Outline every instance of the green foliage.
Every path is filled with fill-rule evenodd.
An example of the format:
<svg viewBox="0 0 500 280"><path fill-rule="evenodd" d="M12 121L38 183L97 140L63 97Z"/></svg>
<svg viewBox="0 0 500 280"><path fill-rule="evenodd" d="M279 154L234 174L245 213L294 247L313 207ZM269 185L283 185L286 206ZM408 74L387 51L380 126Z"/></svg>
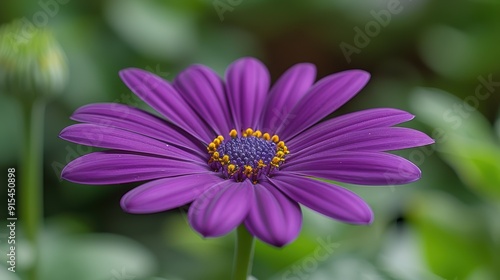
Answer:
<svg viewBox="0 0 500 280"><path fill-rule="evenodd" d="M431 89L420 89L415 91L412 100L414 109L424 121L438 131L442 131L441 136L437 141L437 148L441 153L442 158L453 168L457 174L471 189L488 198L500 200L500 146L497 138L488 121L474 108L468 105L462 100L456 98L444 92Z"/></svg>
<svg viewBox="0 0 500 280"><path fill-rule="evenodd" d="M474 207L467 206L448 195L437 192L426 192L415 196L409 207L411 221L419 232L425 256L431 267L437 274L446 279L466 279L475 271L486 265L493 270L493 255L494 249L490 247L492 241L488 235L489 231L487 222L480 210Z"/></svg>

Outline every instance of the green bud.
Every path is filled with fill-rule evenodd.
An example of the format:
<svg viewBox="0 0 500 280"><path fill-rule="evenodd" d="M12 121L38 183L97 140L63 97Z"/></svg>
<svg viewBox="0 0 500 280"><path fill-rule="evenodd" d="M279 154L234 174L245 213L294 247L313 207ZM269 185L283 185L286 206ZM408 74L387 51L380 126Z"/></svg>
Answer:
<svg viewBox="0 0 500 280"><path fill-rule="evenodd" d="M68 73L65 54L51 32L45 28L37 28L32 26L27 30L25 22L17 21L0 27L0 91L14 95L19 98L31 100L41 97L48 97L62 92L68 80Z"/></svg>

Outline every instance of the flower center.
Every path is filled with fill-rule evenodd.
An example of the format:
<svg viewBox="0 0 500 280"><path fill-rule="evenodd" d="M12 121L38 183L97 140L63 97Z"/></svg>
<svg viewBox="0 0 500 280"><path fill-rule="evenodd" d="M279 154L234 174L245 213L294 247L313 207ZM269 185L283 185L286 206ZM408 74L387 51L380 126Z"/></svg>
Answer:
<svg viewBox="0 0 500 280"><path fill-rule="evenodd" d="M279 140L277 135L270 136L270 134L248 128L239 135L234 128L229 134L230 139L226 140L220 135L211 142L207 147L208 152L211 156L208 163L213 170L222 173L227 179L231 178L239 182L249 178L256 184L261 176L266 176L275 170L278 170L280 166L285 160L286 155L290 152L284 142Z"/></svg>

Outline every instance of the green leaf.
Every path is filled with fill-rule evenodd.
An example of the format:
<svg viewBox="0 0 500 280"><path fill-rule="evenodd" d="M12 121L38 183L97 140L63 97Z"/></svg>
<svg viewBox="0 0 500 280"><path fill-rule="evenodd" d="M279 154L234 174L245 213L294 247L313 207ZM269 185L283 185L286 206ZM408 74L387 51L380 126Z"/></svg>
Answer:
<svg viewBox="0 0 500 280"><path fill-rule="evenodd" d="M441 154L444 160L455 170L457 174L464 183L475 191L485 196L495 198L500 200L500 148L494 145L489 144L485 144L480 141L472 141L468 139L460 138L455 138L449 140L444 146L446 152Z"/></svg>
<svg viewBox="0 0 500 280"><path fill-rule="evenodd" d="M423 122L434 128L436 132L444 132L446 139L460 136L480 140L485 143L494 143L494 139L490 125L486 118L477 111L477 109L469 105L465 102L444 91L433 88L416 88L412 93L410 100L412 108L416 115L418 120ZM470 99L474 99L478 102L483 102L477 97L471 94ZM447 141L444 139L436 139L438 140Z"/></svg>
<svg viewBox="0 0 500 280"><path fill-rule="evenodd" d="M141 245L134 241L125 237L111 234L86 234L82 235L78 235L54 238L49 237L43 241L41 270L42 280L65 280L69 279L80 280L111 279L139 279L150 276L153 274L157 267L156 261L152 254Z"/></svg>
<svg viewBox="0 0 500 280"><path fill-rule="evenodd" d="M185 58L188 54L192 54L197 43L194 16L185 11L171 9L150 1L136 1L126 0L116 1L110 1L106 9L106 17L112 28L126 41L134 48L145 56L174 60Z"/></svg>
<svg viewBox="0 0 500 280"><path fill-rule="evenodd" d="M420 235L424 256L433 272L447 279L465 279L472 273L484 265L492 266L492 252L490 240L487 234L488 230L485 220L480 211L471 207L466 206L447 194L435 192L428 192L417 195L409 205L409 219Z"/></svg>
<svg viewBox="0 0 500 280"><path fill-rule="evenodd" d="M421 89L416 90L412 97L412 103L419 119L434 127L434 132L438 131L442 134L436 141L438 145L437 149L443 159L452 167L463 182L472 189L482 195L500 199L500 149L490 124L478 111L471 107L467 110L464 102L442 91L434 89Z"/></svg>

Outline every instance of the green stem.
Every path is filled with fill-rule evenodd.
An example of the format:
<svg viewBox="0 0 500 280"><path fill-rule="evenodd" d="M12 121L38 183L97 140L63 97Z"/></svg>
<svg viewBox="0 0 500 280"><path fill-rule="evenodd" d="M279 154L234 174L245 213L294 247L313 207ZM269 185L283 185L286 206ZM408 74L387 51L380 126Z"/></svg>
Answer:
<svg viewBox="0 0 500 280"><path fill-rule="evenodd" d="M232 280L246 280L249 275L251 271L253 255L254 247L254 238L248 231L244 225L240 225L237 229L237 235L235 253L235 257L233 271L233 275Z"/></svg>
<svg viewBox="0 0 500 280"><path fill-rule="evenodd" d="M41 224L43 217L43 189L42 189L43 143L44 112L45 106L42 101L35 101L22 104L23 106L24 129L21 164L19 172L20 176L19 206L20 210L19 220L23 225L24 231L33 251L34 257L34 262L28 273L29 279L34 280L38 279L39 242L38 241Z"/></svg>

